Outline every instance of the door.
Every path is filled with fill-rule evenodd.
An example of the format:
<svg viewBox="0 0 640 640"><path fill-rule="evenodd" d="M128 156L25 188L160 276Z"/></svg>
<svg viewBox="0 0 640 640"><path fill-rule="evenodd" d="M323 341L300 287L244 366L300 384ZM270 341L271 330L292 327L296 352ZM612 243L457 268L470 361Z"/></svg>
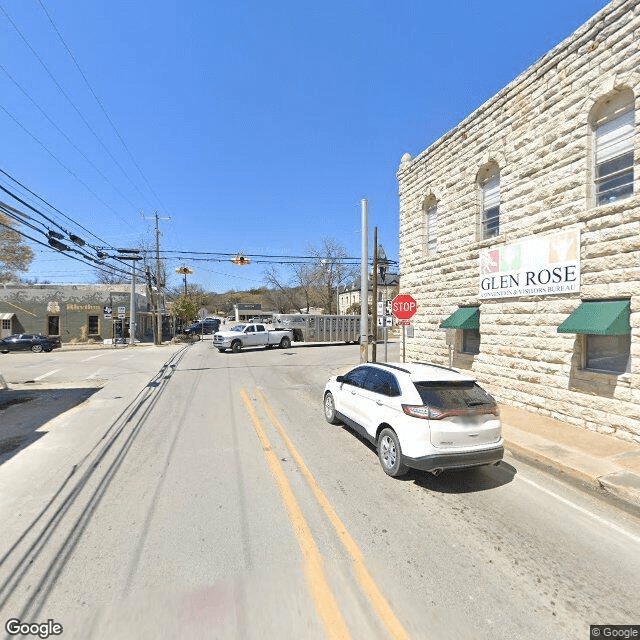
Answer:
<svg viewBox="0 0 640 640"><path fill-rule="evenodd" d="M362 420L362 425L371 437L375 438L378 425L385 423L394 424L393 412L397 410L397 402L393 403L393 398L400 394L399 386L394 375L387 371L374 367L370 367L360 394L360 401Z"/></svg>
<svg viewBox="0 0 640 640"><path fill-rule="evenodd" d="M336 407L338 411L347 417L362 425L363 416L361 405L361 394L368 371L369 367L361 366L351 371L344 376L341 392L336 400Z"/></svg>
<svg viewBox="0 0 640 640"><path fill-rule="evenodd" d="M259 345L266 345L268 342L268 333L264 325L258 324L255 328L256 330L254 336L254 344Z"/></svg>

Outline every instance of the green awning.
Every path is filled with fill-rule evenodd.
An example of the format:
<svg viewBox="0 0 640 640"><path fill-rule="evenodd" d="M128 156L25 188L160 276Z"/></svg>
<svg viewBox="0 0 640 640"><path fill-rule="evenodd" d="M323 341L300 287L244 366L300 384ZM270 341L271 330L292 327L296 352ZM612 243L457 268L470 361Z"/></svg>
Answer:
<svg viewBox="0 0 640 640"><path fill-rule="evenodd" d="M558 328L556 332L603 335L622 335L630 333L630 301L603 301L601 302L583 302Z"/></svg>
<svg viewBox="0 0 640 640"><path fill-rule="evenodd" d="M440 324L440 328L471 329L479 329L479 318L480 312L478 307L465 307L457 310Z"/></svg>

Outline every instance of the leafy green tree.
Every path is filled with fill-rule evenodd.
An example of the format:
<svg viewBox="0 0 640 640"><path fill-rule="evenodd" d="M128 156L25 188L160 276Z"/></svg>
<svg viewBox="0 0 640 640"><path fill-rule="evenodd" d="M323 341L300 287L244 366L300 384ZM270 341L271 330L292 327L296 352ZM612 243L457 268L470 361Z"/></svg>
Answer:
<svg viewBox="0 0 640 640"><path fill-rule="evenodd" d="M172 304L172 314L184 323L182 324L197 320L199 309L204 305L205 297L200 293L188 293L179 296Z"/></svg>

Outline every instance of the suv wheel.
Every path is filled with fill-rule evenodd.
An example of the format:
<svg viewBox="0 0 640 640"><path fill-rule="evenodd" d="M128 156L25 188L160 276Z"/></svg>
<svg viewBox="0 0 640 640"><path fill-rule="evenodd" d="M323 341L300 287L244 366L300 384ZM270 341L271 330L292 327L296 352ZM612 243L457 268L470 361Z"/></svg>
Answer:
<svg viewBox="0 0 640 640"><path fill-rule="evenodd" d="M326 392L324 400L324 412L325 418L328 423L336 425L341 423L340 422L336 415L334 398L330 392Z"/></svg>
<svg viewBox="0 0 640 640"><path fill-rule="evenodd" d="M396 434L391 428L386 428L381 431L378 440L378 456L383 469L390 477L399 477L406 474L408 469L402 462L402 453L400 444Z"/></svg>

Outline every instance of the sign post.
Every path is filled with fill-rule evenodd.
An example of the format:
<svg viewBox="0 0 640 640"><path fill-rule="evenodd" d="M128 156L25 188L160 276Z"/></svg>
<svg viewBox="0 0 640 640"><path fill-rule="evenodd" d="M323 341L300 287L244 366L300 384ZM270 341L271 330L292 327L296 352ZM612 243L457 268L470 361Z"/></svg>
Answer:
<svg viewBox="0 0 640 640"><path fill-rule="evenodd" d="M402 353L402 362L405 363L406 326L410 324L410 318L417 312L417 304L414 298L408 294L399 294L393 299L391 307L392 313L399 321L403 328Z"/></svg>

